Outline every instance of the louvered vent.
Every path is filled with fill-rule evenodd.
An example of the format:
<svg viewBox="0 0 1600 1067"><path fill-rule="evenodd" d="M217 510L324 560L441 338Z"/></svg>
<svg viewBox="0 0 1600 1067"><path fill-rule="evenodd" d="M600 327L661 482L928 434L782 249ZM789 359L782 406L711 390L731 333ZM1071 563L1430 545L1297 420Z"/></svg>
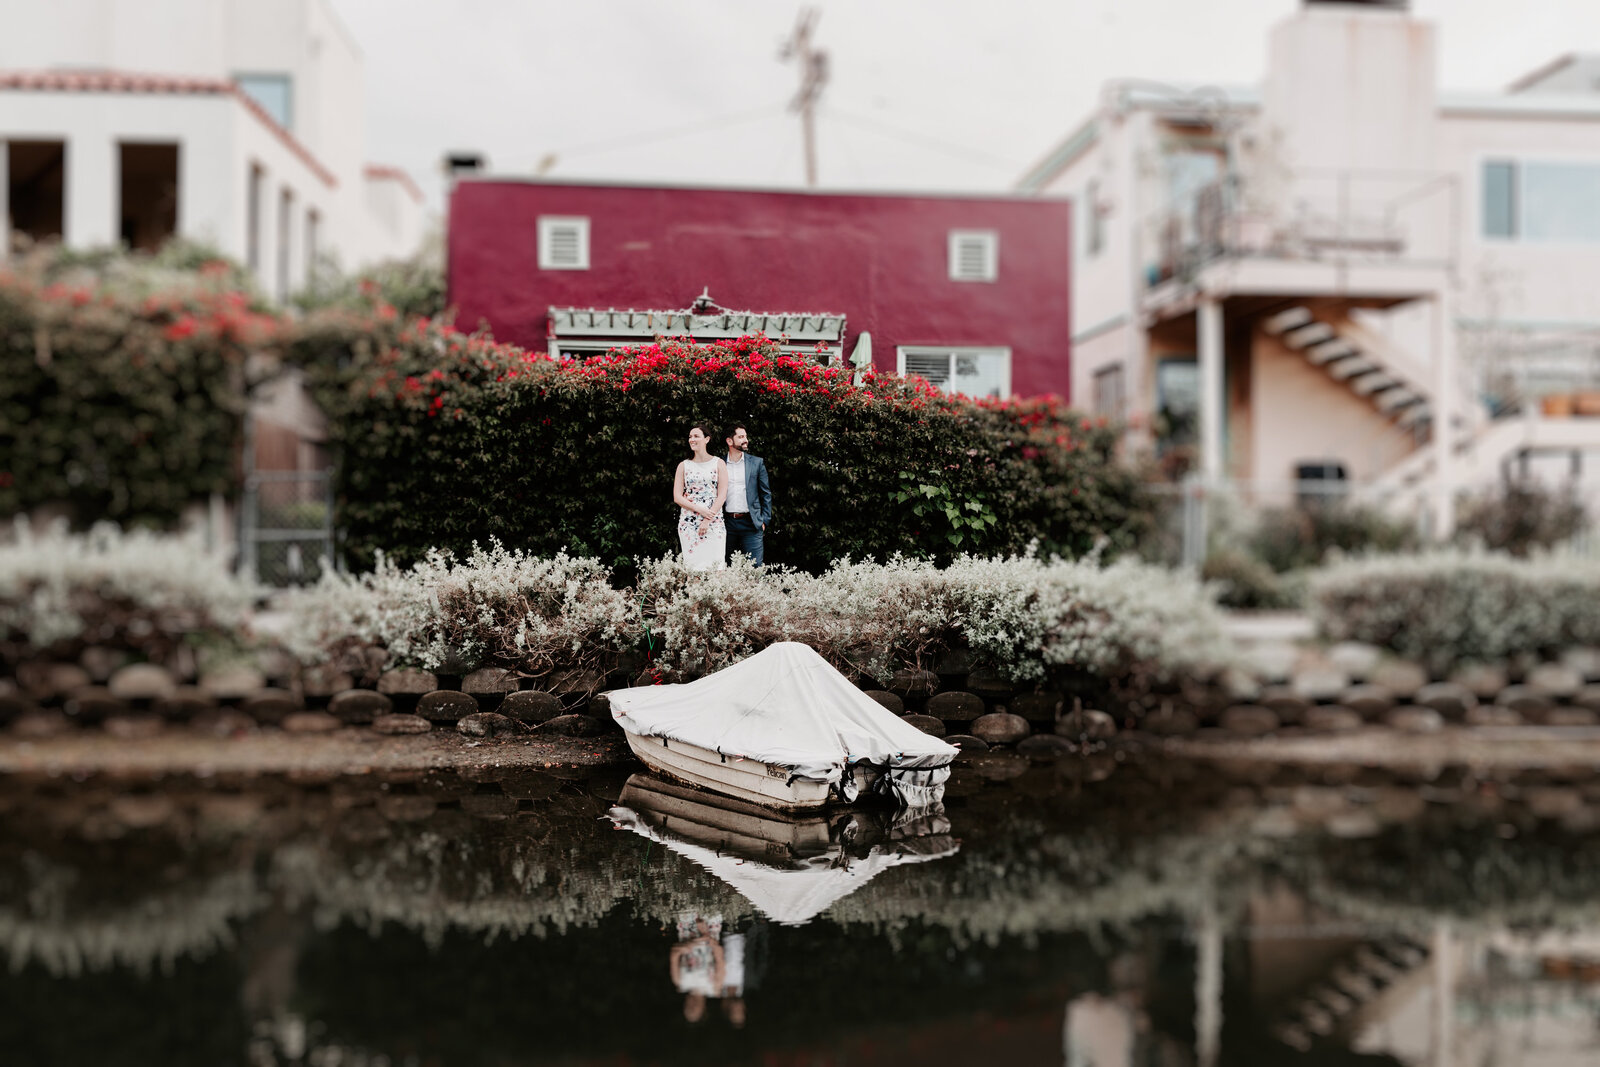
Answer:
<svg viewBox="0 0 1600 1067"><path fill-rule="evenodd" d="M949 237L949 275L952 280L986 282L993 281L997 278L998 258L998 235L992 231L951 231Z"/></svg>
<svg viewBox="0 0 1600 1067"><path fill-rule="evenodd" d="M948 387L951 377L950 356L943 354L932 355L907 353L905 357L905 375L924 378L931 384L944 388Z"/></svg>
<svg viewBox="0 0 1600 1067"><path fill-rule="evenodd" d="M540 217L538 226L539 246L539 265L541 269L566 270L587 270L589 266L589 219L581 217L546 217Z"/></svg>

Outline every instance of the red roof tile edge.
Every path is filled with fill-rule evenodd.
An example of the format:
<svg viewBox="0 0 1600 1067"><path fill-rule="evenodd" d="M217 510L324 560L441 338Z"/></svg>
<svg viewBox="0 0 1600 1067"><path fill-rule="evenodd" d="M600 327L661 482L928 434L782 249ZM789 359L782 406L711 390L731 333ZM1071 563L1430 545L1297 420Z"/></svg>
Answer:
<svg viewBox="0 0 1600 1067"><path fill-rule="evenodd" d="M0 90L87 92L155 93L209 95L230 95L237 99L322 181L331 188L339 185L336 176L314 156L306 146L272 117L264 108L230 80L220 79L109 71L0 71Z"/></svg>
<svg viewBox="0 0 1600 1067"><path fill-rule="evenodd" d="M399 182L419 205L424 201L424 196L420 188L408 172L397 166L378 164L370 164L365 167L364 173L366 178L376 180L391 180Z"/></svg>

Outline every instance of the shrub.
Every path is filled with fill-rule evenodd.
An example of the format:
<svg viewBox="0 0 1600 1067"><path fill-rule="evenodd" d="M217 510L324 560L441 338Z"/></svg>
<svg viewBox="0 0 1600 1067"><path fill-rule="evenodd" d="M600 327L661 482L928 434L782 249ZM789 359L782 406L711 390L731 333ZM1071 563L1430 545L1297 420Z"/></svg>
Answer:
<svg viewBox="0 0 1600 1067"><path fill-rule="evenodd" d="M45 654L70 658L89 642L123 650L152 661L165 661L177 644L209 635L227 642L241 639L256 590L230 573L225 562L194 539L162 536L143 531L123 532L111 525L100 525L85 534L70 534L59 523L40 536L32 534L25 523L16 523L12 540L0 543L0 657L14 665Z"/></svg>
<svg viewBox="0 0 1600 1067"><path fill-rule="evenodd" d="M1266 563L1245 551L1235 548L1219 548L1211 551L1203 564L1201 576L1204 581L1214 584L1218 590L1218 602L1223 606L1239 609L1283 609L1297 606L1297 600L1288 581L1274 572Z"/></svg>
<svg viewBox="0 0 1600 1067"><path fill-rule="evenodd" d="M314 589L290 594L284 604L295 620L285 644L304 661L323 661L355 647L383 647L399 662L435 671L462 672L484 665L502 666L530 676L542 676L559 667L597 667L608 654L637 641L639 614L626 595L610 587L609 572L596 561L561 554L542 560L495 544L486 550L475 545L465 560L457 561L449 552L434 550L407 569L380 555L375 571L355 577L327 572Z"/></svg>
<svg viewBox="0 0 1600 1067"><path fill-rule="evenodd" d="M1535 550L1552 548L1573 539L1587 528L1588 518L1585 506L1573 489L1552 490L1531 482L1514 482L1466 502L1458 521L1457 540L1467 543L1477 543L1488 549L1508 552L1514 556L1525 557Z"/></svg>
<svg viewBox="0 0 1600 1067"><path fill-rule="evenodd" d="M625 570L677 548L670 482L689 424L742 420L771 466L776 506L768 557L818 572L837 557L900 552L949 560L957 551L1012 552L1037 539L1048 548L1080 553L1104 537L1119 545L1132 539L1126 527L1139 510L1137 482L1112 464L1110 433L1045 402L981 405L941 394L919 380L872 374L857 388L849 372L781 353L775 343L759 337L706 345L665 341L582 360L555 360L428 321L403 324L394 308L382 304L368 315L341 309L311 317L295 337L293 358L307 368L340 444L339 517L354 564L368 566L380 547L407 562L437 545L457 551L494 538L546 556L563 548Z"/></svg>
<svg viewBox="0 0 1600 1067"><path fill-rule="evenodd" d="M276 340L281 321L256 307L249 293L235 288L234 268L216 259L195 273L156 258L38 254L0 274L0 514L14 514L59 504L77 524L101 520L167 525L191 502L233 490L251 354Z"/></svg>
<svg viewBox="0 0 1600 1067"><path fill-rule="evenodd" d="M1319 565L1335 550L1347 554L1367 552L1397 552L1415 548L1418 542L1415 528L1411 523L1391 518L1375 508L1334 501L1325 501L1292 508L1266 509L1262 514L1248 542L1249 552L1279 574Z"/></svg>
<svg viewBox="0 0 1600 1067"><path fill-rule="evenodd" d="M1339 563L1310 576L1310 600L1321 632L1331 640L1365 641L1445 670L1457 662L1493 660L1524 652L1549 653L1569 646L1600 643L1600 562L1571 556L1551 556L1520 560L1506 555L1451 549L1412 555L1375 557Z"/></svg>
<svg viewBox="0 0 1600 1067"><path fill-rule="evenodd" d="M337 308L355 311L370 309L375 303L393 307L401 317L438 316L447 309L444 270L444 242L442 233L436 231L428 235L419 249L409 257L384 261L353 275L344 274L331 258L319 260L306 287L292 298L293 305L306 312Z"/></svg>
<svg viewBox="0 0 1600 1067"><path fill-rule="evenodd" d="M806 642L851 678L886 682L898 667L931 667L948 650L970 649L978 665L994 667L1025 685L1090 675L1107 691L1129 699L1188 678L1208 677L1232 660L1214 609L1201 584L1165 569L1127 560L1044 561L1033 555L986 559L964 555L942 570L926 560L840 561L819 575L740 562L725 571L691 574L672 556L643 564L638 591L614 590L598 561L561 556L542 561L495 546L459 563L438 552L408 570L387 562L363 578L326 577L317 588L291 596L293 651L307 660L331 657L356 644L385 646L398 662L457 672L492 663L535 676L560 667L603 666L622 648L648 649L657 665L692 676L720 669L783 639Z"/></svg>

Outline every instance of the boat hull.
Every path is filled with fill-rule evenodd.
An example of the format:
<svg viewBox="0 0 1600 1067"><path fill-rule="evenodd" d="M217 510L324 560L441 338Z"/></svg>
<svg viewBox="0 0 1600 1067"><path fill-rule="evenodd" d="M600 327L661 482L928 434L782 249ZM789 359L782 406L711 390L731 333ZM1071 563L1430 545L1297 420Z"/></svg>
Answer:
<svg viewBox="0 0 1600 1067"><path fill-rule="evenodd" d="M792 768L737 756L724 757L713 751L683 742L636 734L628 730L625 735L632 751L653 771L709 791L777 810L802 811L819 809L828 804L834 792L826 782L794 776ZM855 773L858 786L867 785L874 776L859 768Z"/></svg>
<svg viewBox="0 0 1600 1067"><path fill-rule="evenodd" d="M815 813L793 814L735 799L647 773L631 775L617 802L630 809L655 829L724 854L774 866L799 865L811 857L828 854L835 844L828 817Z"/></svg>

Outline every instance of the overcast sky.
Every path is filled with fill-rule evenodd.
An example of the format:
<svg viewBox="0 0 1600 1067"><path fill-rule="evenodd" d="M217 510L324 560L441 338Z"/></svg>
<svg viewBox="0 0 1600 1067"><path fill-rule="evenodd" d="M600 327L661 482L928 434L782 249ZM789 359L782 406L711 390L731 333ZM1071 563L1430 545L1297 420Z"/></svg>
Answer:
<svg viewBox="0 0 1600 1067"><path fill-rule="evenodd" d="M797 66L777 58L801 0L332 0L363 52L368 91L368 158L408 168L438 208L442 194L439 159L450 148L482 151L494 173L528 174L552 154L551 177L777 186L803 184L800 121L785 109L800 82ZM1300 0L812 0L821 12L815 39L832 64L819 118L819 179L824 188L1003 190L1085 116L1107 79L1132 76L1179 83L1253 84L1263 75L1268 28L1297 8ZM1413 11L1440 26L1440 83L1445 89L1493 90L1566 51L1600 51L1600 0L1413 0Z"/></svg>

